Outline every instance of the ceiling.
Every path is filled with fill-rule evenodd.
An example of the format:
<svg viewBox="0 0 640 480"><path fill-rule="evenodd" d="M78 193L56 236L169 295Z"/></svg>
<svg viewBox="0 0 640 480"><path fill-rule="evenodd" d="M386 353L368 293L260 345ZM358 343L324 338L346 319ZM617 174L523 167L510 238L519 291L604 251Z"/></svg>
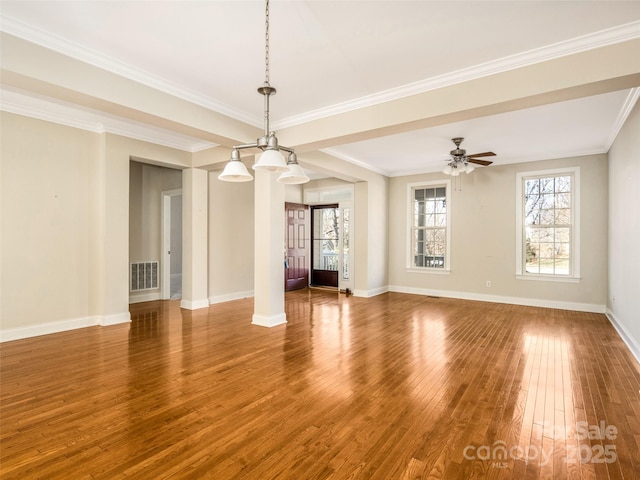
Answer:
<svg viewBox="0 0 640 480"><path fill-rule="evenodd" d="M271 1L270 11L270 81L279 91L271 100L271 127L278 130L316 122L325 118L465 82L607 44L640 38L640 1L318 1ZM263 99L255 90L264 82L264 5L262 1L1 1L2 31L153 87L250 125L262 128ZM637 87L542 104L529 108L513 108L495 115L489 111L464 120L431 122L426 128L414 127L369 133L364 141L329 141L323 152L388 176L442 170L455 136L466 137L462 147L471 152L496 151L495 165L606 152L638 96ZM75 105L14 84L3 86L3 106L29 104L32 112L48 110L58 117L71 115L78 121L117 124L120 132L161 133L170 145L193 151L213 145L205 135L165 130L170 123L145 123L121 111L121 116L86 105Z"/></svg>

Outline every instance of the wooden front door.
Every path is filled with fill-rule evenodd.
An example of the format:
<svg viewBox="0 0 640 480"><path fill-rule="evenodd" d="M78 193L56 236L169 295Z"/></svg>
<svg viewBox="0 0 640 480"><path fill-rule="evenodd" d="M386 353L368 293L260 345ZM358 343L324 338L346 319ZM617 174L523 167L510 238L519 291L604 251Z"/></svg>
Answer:
<svg viewBox="0 0 640 480"><path fill-rule="evenodd" d="M290 203L285 203L285 214L286 218L285 227L285 244L286 248L285 263L285 291L295 290L308 287L309 283L309 255L310 233L309 207L305 205Z"/></svg>

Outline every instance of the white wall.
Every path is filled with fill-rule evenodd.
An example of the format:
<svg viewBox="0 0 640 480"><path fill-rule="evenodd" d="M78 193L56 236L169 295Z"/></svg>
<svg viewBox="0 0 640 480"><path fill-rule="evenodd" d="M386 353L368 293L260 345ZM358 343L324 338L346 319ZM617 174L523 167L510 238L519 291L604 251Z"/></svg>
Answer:
<svg viewBox="0 0 640 480"><path fill-rule="evenodd" d="M470 174L461 176L462 189L452 191L451 220L451 271L449 275L407 272L407 184L411 182L448 178L442 173L417 176L391 178L390 194L390 250L389 261L391 290L512 303L517 303L591 311L604 311L606 300L607 252L607 155L592 156L479 168ZM515 202L516 172L564 167L580 165L581 189L581 279L579 283L568 283L519 280L515 278L516 219ZM491 288L486 287L486 281L491 281Z"/></svg>
<svg viewBox="0 0 640 480"><path fill-rule="evenodd" d="M637 103L617 137L609 153L609 249L608 253L609 267L608 275L609 283L607 303L608 315L640 362L640 103Z"/></svg>
<svg viewBox="0 0 640 480"><path fill-rule="evenodd" d="M182 195L175 195L170 197L171 220L170 237L170 249L171 253L170 260L170 271L172 275L180 275L182 272Z"/></svg>

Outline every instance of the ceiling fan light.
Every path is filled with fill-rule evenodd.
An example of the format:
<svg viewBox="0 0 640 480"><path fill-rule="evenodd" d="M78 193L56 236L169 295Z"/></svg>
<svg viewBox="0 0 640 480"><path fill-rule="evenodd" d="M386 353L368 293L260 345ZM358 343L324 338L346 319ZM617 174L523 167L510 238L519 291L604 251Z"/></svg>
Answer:
<svg viewBox="0 0 640 480"><path fill-rule="evenodd" d="M257 162L254 164L252 168L257 171L282 172L286 172L288 168L283 155L278 149L272 148L267 148L260 156Z"/></svg>
<svg viewBox="0 0 640 480"><path fill-rule="evenodd" d="M452 168L451 176L453 176L455 177L460 175L460 172L458 168L456 167L454 168Z"/></svg>
<svg viewBox="0 0 640 480"><path fill-rule="evenodd" d="M475 169L475 168L471 163L467 163L465 167L464 171L468 174L474 171Z"/></svg>
<svg viewBox="0 0 640 480"><path fill-rule="evenodd" d="M254 180L252 176L248 171L246 167L242 161L233 159L228 162L223 171L218 177L219 180L229 182L246 182Z"/></svg>
<svg viewBox="0 0 640 480"><path fill-rule="evenodd" d="M453 169L451 165L447 165L442 171L444 173L448 175L451 175Z"/></svg>

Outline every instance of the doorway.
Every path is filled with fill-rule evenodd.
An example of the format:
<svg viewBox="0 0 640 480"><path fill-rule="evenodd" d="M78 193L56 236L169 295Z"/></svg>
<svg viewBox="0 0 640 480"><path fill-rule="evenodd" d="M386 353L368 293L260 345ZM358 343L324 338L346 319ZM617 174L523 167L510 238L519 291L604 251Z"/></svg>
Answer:
<svg viewBox="0 0 640 480"><path fill-rule="evenodd" d="M312 254L311 285L315 286L336 288L342 291L352 290L352 276L351 272L352 258L352 252L350 247L352 226L351 209L351 203L346 201L339 204L312 206L312 213L311 217L312 223Z"/></svg>
<svg viewBox="0 0 640 480"><path fill-rule="evenodd" d="M176 189L162 192L162 253L163 259L162 264L162 293L161 298L174 300L182 298L182 189Z"/></svg>

